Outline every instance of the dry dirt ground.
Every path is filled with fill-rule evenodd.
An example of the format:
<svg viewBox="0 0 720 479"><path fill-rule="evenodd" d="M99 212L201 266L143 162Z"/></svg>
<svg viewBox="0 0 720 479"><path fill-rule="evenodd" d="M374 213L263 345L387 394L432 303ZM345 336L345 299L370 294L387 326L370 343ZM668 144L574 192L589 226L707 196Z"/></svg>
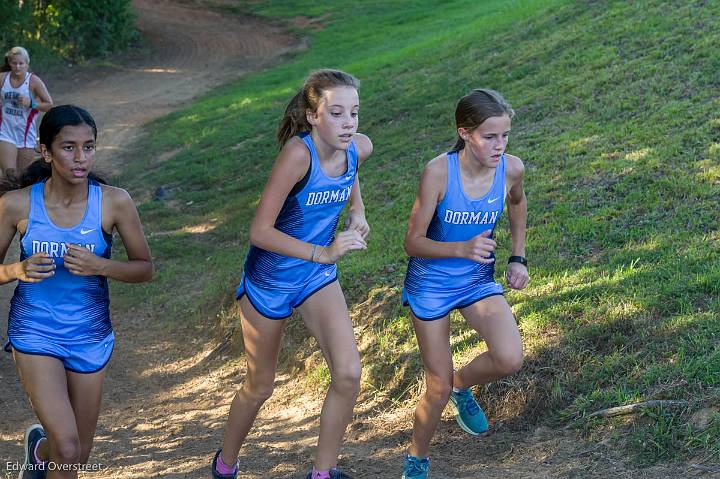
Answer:
<svg viewBox="0 0 720 479"><path fill-rule="evenodd" d="M141 311L114 311L117 345L107 376L102 411L90 463L100 466L100 472L82 473L81 477L128 479L133 478L209 478L209 461L222 439L224 423L235 388L243 380L243 360L220 349L211 331L204 338L187 331L171 332L148 321ZM138 134L143 123L171 111L214 86L278 60L281 55L298 47L301 42L271 25L252 19L210 12L169 1L137 0L139 27L151 48L128 56L109 66L81 69L47 84L57 103L73 102L90 108L101 130L100 168L117 172L118 161ZM432 478L654 478L714 477L709 473L685 465L661 466L640 471L628 469L624 452L584 442L575 431L540 428L523 433L503 431L502 427L482 438L471 438L459 432L447 411L433 448ZM262 411L241 454L241 478L303 478L311 461L322 397L297 397L291 378L279 374L275 395ZM376 410L368 401L359 405L341 457L341 465L357 478L399 478L402 458L410 433L412 410L410 404L387 411ZM8 462L23 460L22 432L35 419L17 378L10 355L0 356L0 478L18 476L8 469ZM0 286L0 328L5 332L7 304L13 285ZM11 251L8 258L16 258L17 251Z"/></svg>

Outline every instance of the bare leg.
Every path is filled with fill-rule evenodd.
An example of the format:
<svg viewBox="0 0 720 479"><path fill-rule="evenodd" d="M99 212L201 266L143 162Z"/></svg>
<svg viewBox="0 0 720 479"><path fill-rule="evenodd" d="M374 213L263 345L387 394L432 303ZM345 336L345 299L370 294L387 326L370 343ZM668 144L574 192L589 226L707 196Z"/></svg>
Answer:
<svg viewBox="0 0 720 479"><path fill-rule="evenodd" d="M345 299L338 282L335 281L314 294L301 305L299 310L305 323L318 342L331 373L331 383L324 402L320 418L320 430L314 466L320 471L335 467L345 431L351 420L360 385L361 367L359 354Z"/></svg>
<svg viewBox="0 0 720 479"><path fill-rule="evenodd" d="M454 374L454 386L461 390L475 385L488 383L493 380L505 377L516 373L522 365L523 357L521 338L513 315L507 302L503 296L492 296L462 309L461 312L468 324L484 338L488 350L478 356Z"/></svg>
<svg viewBox="0 0 720 479"><path fill-rule="evenodd" d="M240 299L241 317L241 322L245 352L247 363L247 371L243 385L236 394L232 402L225 431L221 457L223 462L228 465L235 464L240 449L263 403L271 396L274 386L275 373L280 346L280 341L285 321L268 319L257 312L248 300L246 295Z"/></svg>
<svg viewBox="0 0 720 479"><path fill-rule="evenodd" d="M82 459L82 446L75 411L84 408L80 422L85 436L88 432L88 424L92 422L92 430L96 421L100 402L98 397L101 391L104 371L88 375L80 380L73 377L68 381L68 374L64 368L62 362L54 358L36 355L26 355L15 351L14 355L19 375L34 410L43 426L47 437L46 446L41 449L40 455L46 454L49 460L58 464L79 464ZM47 475L47 479L77 479L77 471L66 471L50 470ZM80 396L87 394L85 390L79 391L83 386L88 388L88 398L80 399L74 406L71 402L71 395Z"/></svg>
<svg viewBox="0 0 720 479"><path fill-rule="evenodd" d="M0 141L0 172L4 178L10 181L16 181L17 177L17 158L18 150L14 144L3 141Z"/></svg>
<svg viewBox="0 0 720 479"><path fill-rule="evenodd" d="M430 321L420 320L411 314L425 372L426 384L426 390L415 409L413 431L409 453L416 457L423 458L428 456L430 443L442 415L443 411L449 400L453 383L453 368L449 340L449 320L447 316L438 320Z"/></svg>
<svg viewBox="0 0 720 479"><path fill-rule="evenodd" d="M75 416L80 445L80 451L79 464L87 464L92 447L98 418L101 404L103 384L105 375L105 369L89 374L81 374L67 371L68 391Z"/></svg>

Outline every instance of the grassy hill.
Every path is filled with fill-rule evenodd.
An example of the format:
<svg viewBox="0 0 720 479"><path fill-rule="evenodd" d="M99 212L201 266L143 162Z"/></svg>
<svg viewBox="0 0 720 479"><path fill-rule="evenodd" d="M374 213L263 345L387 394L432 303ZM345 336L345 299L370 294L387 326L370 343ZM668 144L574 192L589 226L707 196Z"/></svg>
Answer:
<svg viewBox="0 0 720 479"><path fill-rule="evenodd" d="M115 287L121 305L145 305L169 328L193 330L230 327L237 323L231 299L248 245L248 227L277 149L272 136L286 103L312 68L333 67L349 71L362 80L360 130L372 138L376 149L361 174L368 219L372 228L368 251L343 258L339 267L365 364L362 400L386 409L415 401L421 368L407 312L399 303L406 259L401 243L423 163L452 144L454 103L471 88L483 86L500 90L517 110L508 150L525 161L529 212L528 253L532 283L525 291L506 294L520 323L527 359L521 374L478 392L491 417L517 429L540 422L585 428L590 438L612 437L631 449L640 464L661 459L720 453L720 231L720 56L720 6L717 2L652 0L638 2L537 0L533 1L382 1L314 2L248 2L240 9L282 20L310 39L309 49L276 67L223 88L152 125L120 183L130 188L139 204L159 272L155 281L143 289ZM328 375L299 321L289 323L283 364L311 384L327 381ZM599 420L586 417L595 410L652 399L684 399L688 406L674 409L651 408L629 419ZM457 362L464 362L485 347L454 316L452 344ZM508 256L507 220L498 235L499 259ZM167 193L165 201L152 200L152 192L161 185ZM498 277L504 272L504 261L498 261Z"/></svg>

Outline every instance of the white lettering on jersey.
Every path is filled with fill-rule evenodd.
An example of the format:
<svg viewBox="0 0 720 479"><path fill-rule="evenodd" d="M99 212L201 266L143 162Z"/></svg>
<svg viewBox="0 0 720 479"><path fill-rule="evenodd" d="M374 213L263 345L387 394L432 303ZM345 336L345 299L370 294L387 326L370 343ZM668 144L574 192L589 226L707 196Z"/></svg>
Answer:
<svg viewBox="0 0 720 479"><path fill-rule="evenodd" d="M472 211L466 211L460 212L447 209L445 213L443 221L446 223L463 225L461 224L494 224L499 217L500 211L484 212L480 211L476 212Z"/></svg>
<svg viewBox="0 0 720 479"><path fill-rule="evenodd" d="M345 188L333 190L329 190L309 193L305 206L310 206L317 205L340 202L344 202L350 195L352 187L351 186Z"/></svg>
<svg viewBox="0 0 720 479"><path fill-rule="evenodd" d="M32 254L43 252L47 254L51 257L62 257L68 252L68 243L60 242L53 242L33 240L32 243ZM76 243L80 246L85 248L94 253L96 245L90 243L86 244Z"/></svg>

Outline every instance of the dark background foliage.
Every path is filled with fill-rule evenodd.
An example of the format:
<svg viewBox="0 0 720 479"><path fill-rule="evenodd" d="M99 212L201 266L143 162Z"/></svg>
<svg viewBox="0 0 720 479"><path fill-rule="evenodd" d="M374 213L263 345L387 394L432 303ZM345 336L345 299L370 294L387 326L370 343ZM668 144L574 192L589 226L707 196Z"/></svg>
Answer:
<svg viewBox="0 0 720 479"><path fill-rule="evenodd" d="M0 0L0 44L3 54L14 46L19 45L28 49L34 66L46 64L58 60L78 62L88 58L107 55L124 49L134 41L137 36L134 26L134 13L129 0Z"/></svg>

